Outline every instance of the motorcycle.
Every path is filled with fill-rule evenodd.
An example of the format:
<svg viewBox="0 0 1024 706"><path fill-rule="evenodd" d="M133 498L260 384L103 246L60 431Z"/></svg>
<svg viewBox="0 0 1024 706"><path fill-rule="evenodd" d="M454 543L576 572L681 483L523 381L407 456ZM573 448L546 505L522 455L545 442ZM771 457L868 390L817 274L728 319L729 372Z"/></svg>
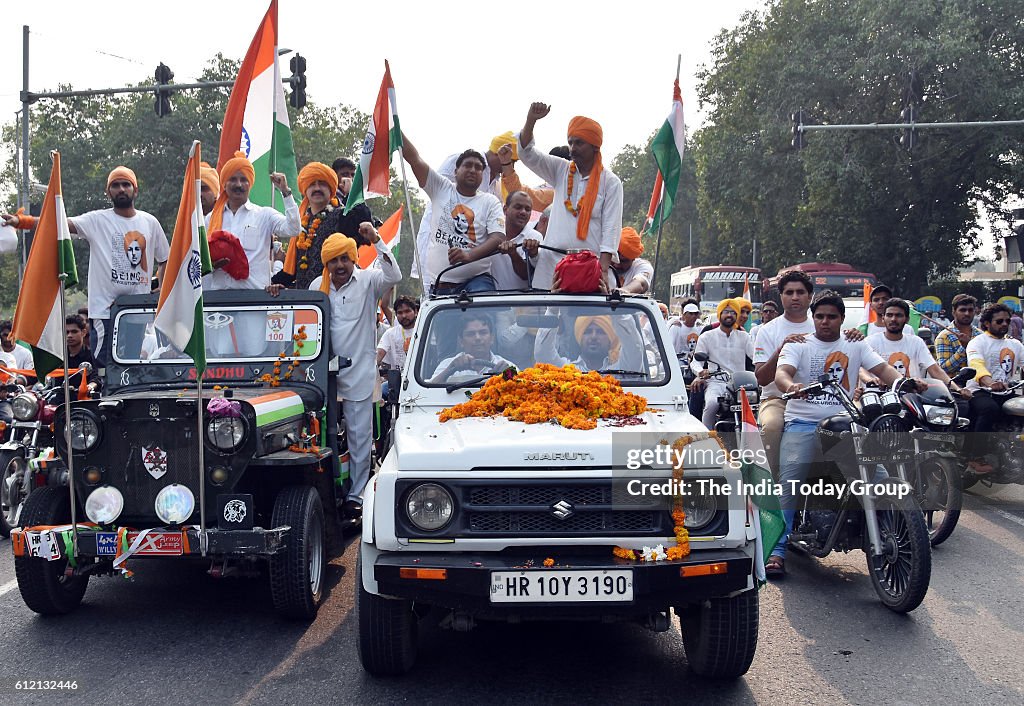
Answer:
<svg viewBox="0 0 1024 706"><path fill-rule="evenodd" d="M899 477L911 485L924 516L932 547L937 546L949 537L956 525L962 508L961 450L964 429L970 421L959 416L958 409L946 385L936 381L927 380L928 388L920 393L902 381L894 389L901 404L901 412L909 427L910 459L895 464ZM867 415L880 401L875 400L876 392L867 390L861 400L861 408ZM953 378L953 382L961 386L976 375L975 369L964 368Z"/></svg>
<svg viewBox="0 0 1024 706"><path fill-rule="evenodd" d="M30 388L23 384L7 385L14 417L8 438L0 447L0 536L9 536L11 530L19 524L21 511L29 494L37 486L67 482L53 471L62 466L52 452L54 445L53 424L58 406L64 403L63 380L63 368ZM75 384L77 376L87 377L93 367L88 363L83 363L81 367L70 371L69 383ZM87 384L78 386L77 397L88 396L91 391Z"/></svg>
<svg viewBox="0 0 1024 706"><path fill-rule="evenodd" d="M742 407L740 399L740 390L745 390L755 418L759 407L759 387L754 374L748 371L729 372L702 351L694 353L694 359L702 363L707 370L709 362L717 366L717 370L710 373L709 379L718 379L726 382L726 394L719 397L718 417L714 429L729 446L735 438L734 433L742 427Z"/></svg>
<svg viewBox="0 0 1024 706"><path fill-rule="evenodd" d="M1011 397L1002 404L1002 414L992 433L984 460L992 465L993 471L986 473L979 473L965 465L962 476L962 486L966 491L980 481L990 488L994 484L1024 484L1024 449L1021 445L1021 437L1024 433L1024 396L1015 393L1024 386L1024 379L1009 386L1005 392L991 392L995 397Z"/></svg>
<svg viewBox="0 0 1024 706"><path fill-rule="evenodd" d="M805 481L821 491L804 494L803 507L797 507L789 543L798 550L816 557L824 557L834 551L863 550L866 555L869 578L882 603L893 612L905 613L914 610L923 600L929 587L931 568L931 548L925 520L910 489L898 477L873 481L877 465L891 460L907 424L898 415L898 398L870 421L843 387L826 374L815 383L804 387L802 391L810 396L830 395L840 403L846 413L831 416L818 423L816 437L826 462ZM781 397L790 400L796 395L788 392Z"/></svg>

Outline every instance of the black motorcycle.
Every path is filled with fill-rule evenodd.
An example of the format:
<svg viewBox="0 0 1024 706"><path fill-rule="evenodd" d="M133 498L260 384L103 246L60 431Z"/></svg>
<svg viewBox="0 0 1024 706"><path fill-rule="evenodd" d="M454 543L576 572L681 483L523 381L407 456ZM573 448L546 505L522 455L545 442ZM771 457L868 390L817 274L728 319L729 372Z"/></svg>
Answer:
<svg viewBox="0 0 1024 706"><path fill-rule="evenodd" d="M869 578L883 605L896 612L905 613L919 606L928 590L931 568L931 548L924 518L910 488L899 478L885 478L876 483L873 479L877 465L891 461L905 434L906 424L891 407L869 420L844 389L827 374L802 390L810 396L830 395L842 405L846 413L834 415L817 423L817 439L825 461L805 482L816 488L816 492L803 494L802 506L798 506L789 541L795 549L817 557L824 557L834 551L862 550L866 553ZM795 394L784 394L782 399L791 399Z"/></svg>
<svg viewBox="0 0 1024 706"><path fill-rule="evenodd" d="M725 381L727 385L726 394L719 397L718 417L714 429L728 445L732 445L735 432L742 427L742 408L739 390L744 390L755 417L759 408L759 387L754 374L748 371L729 372L703 352L694 353L694 359L703 364L706 370L709 363L718 367L710 373L709 379L717 379Z"/></svg>
<svg viewBox="0 0 1024 706"><path fill-rule="evenodd" d="M1006 391L994 392L987 388L983 388L997 398L1005 399L1002 405L1002 414L993 431L985 441L985 455L982 459L992 466L992 471L987 473L979 473L964 464L962 471L962 486L965 490L980 482L989 487L995 484L1024 484L1024 400L1021 390L1024 386L1024 379L1010 385Z"/></svg>

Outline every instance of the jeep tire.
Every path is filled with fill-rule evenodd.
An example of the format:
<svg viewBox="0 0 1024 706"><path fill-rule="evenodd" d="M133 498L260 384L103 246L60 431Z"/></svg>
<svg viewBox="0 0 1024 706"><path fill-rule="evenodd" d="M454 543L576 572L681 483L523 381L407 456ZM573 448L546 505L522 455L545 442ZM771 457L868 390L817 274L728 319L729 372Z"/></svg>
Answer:
<svg viewBox="0 0 1024 706"><path fill-rule="evenodd" d="M699 676L726 679L736 678L746 673L750 666L756 650L759 619L758 591L753 588L731 598L712 598L676 611L680 618L681 628L686 656L691 670Z"/></svg>
<svg viewBox="0 0 1024 706"><path fill-rule="evenodd" d="M289 486L282 489L275 499L271 527L289 526L283 550L270 557L270 583L273 602L276 611L284 617L309 620L315 617L323 596L323 579L326 565L325 546L325 525L323 507L315 489L307 486Z"/></svg>
<svg viewBox="0 0 1024 706"><path fill-rule="evenodd" d="M58 615L70 613L81 603L88 584L88 576L65 577L65 570L68 566L67 559L52 561L37 557L15 557L15 572L20 592L25 603L31 610L42 615ZM65 525L71 521L69 490L65 487L41 487L34 490L25 501L21 517L21 525L25 527Z"/></svg>
<svg viewBox="0 0 1024 706"><path fill-rule="evenodd" d="M356 578L357 589L356 604L357 621L359 630L358 653L363 668L373 676L382 677L403 675L413 667L416 661L418 626L418 619L412 608L412 601L401 599L390 599L369 593L363 586L362 575L362 555L357 558Z"/></svg>

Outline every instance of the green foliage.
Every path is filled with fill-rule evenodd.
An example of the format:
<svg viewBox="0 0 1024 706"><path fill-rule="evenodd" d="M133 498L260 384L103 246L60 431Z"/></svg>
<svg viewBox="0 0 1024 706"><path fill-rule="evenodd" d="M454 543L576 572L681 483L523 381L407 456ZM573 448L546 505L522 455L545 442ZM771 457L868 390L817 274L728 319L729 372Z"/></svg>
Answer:
<svg viewBox="0 0 1024 706"><path fill-rule="evenodd" d="M700 73L699 97L709 107L708 124L696 137L699 209L712 235L700 247L701 261L749 262L751 236L758 236L759 265L767 272L804 260L839 260L873 272L900 291L922 292L928 279L948 276L975 256L978 241L976 205L988 212L1000 235L1007 232L1006 198L1024 186L1018 129L918 131L918 146L910 153L899 145L899 132L809 132L805 151L792 150L790 113L803 108L814 122L835 124L898 122L902 105L911 100L917 107L919 121L943 122L1018 119L1024 114L1024 85L1020 82L1024 29L1015 0L908 0L896 4L863 0L774 0L764 12L747 14L736 29L722 32L713 43L713 65Z"/></svg>

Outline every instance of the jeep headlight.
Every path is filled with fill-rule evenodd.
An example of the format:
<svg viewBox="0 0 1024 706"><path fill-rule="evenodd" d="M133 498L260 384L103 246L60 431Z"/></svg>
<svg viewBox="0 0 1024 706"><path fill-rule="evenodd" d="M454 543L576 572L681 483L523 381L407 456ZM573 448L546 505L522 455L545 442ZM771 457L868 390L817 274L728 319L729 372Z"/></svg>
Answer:
<svg viewBox="0 0 1024 706"><path fill-rule="evenodd" d="M85 511L88 518L93 522L103 525L112 523L122 512L124 505L123 495L115 488L111 486L102 486L92 491L86 500Z"/></svg>
<svg viewBox="0 0 1024 706"><path fill-rule="evenodd" d="M454 501L450 493L442 486L432 483L424 483L413 488L406 497L406 513L411 523L420 530L427 531L438 531L448 524L452 517L454 508Z"/></svg>
<svg viewBox="0 0 1024 706"><path fill-rule="evenodd" d="M218 417L210 420L207 426L207 437L210 443L220 451L229 452L237 450L242 444L245 438L246 426L244 420L239 417Z"/></svg>
<svg viewBox="0 0 1024 706"><path fill-rule="evenodd" d="M698 485L693 485L683 499L683 509L685 513L684 527L691 532L702 529L712 522L716 514L716 498L713 494L697 491Z"/></svg>
<svg viewBox="0 0 1024 706"><path fill-rule="evenodd" d="M924 405L926 420L929 424L940 426L948 426L952 424L955 414L955 409L951 407L928 405Z"/></svg>
<svg viewBox="0 0 1024 706"><path fill-rule="evenodd" d="M171 484L163 488L158 492L154 504L155 511L160 520L169 525L176 525L181 524L191 516L195 508L195 497L188 487L178 484Z"/></svg>
<svg viewBox="0 0 1024 706"><path fill-rule="evenodd" d="M34 420L37 416L39 411L40 405L38 398L34 395L26 392L16 396L11 402L14 418L19 421L29 421Z"/></svg>
<svg viewBox="0 0 1024 706"><path fill-rule="evenodd" d="M100 440L100 426L98 418L93 414L85 410L76 410L71 412L70 427L70 445L74 452L85 453L94 449Z"/></svg>

